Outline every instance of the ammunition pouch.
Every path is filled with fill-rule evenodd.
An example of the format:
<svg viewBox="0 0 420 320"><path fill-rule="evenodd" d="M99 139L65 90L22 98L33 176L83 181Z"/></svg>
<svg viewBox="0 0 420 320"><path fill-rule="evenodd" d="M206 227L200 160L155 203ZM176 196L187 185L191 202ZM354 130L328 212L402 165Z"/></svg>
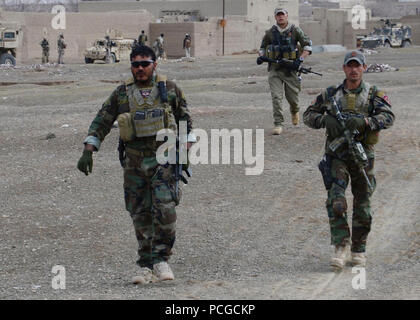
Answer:
<svg viewBox="0 0 420 320"><path fill-rule="evenodd" d="M153 109L139 109L134 111L121 114L117 117L120 133L120 137L124 142L128 142L134 140L135 138L139 138L155 136L160 130L167 128L170 116L168 109L158 108Z"/></svg>
<svg viewBox="0 0 420 320"><path fill-rule="evenodd" d="M331 172L332 157L330 155L326 154L325 154L322 159L318 166L318 167L321 172L326 190L327 190L331 189L333 181L333 178Z"/></svg>
<svg viewBox="0 0 420 320"><path fill-rule="evenodd" d="M281 59L292 60L296 60L297 58L297 52L289 45L269 45L267 48L267 57L271 59L277 60Z"/></svg>
<svg viewBox="0 0 420 320"><path fill-rule="evenodd" d="M132 113L133 121L135 132L135 136L138 138L146 137L155 136L159 130L166 128L165 124L167 123L167 115L164 109L152 109L150 110L138 110Z"/></svg>
<svg viewBox="0 0 420 320"><path fill-rule="evenodd" d="M127 142L131 141L135 139L135 132L133 124L131 117L131 115L128 111L127 113L123 113L118 116L117 119L120 135L120 139L121 137L122 141Z"/></svg>

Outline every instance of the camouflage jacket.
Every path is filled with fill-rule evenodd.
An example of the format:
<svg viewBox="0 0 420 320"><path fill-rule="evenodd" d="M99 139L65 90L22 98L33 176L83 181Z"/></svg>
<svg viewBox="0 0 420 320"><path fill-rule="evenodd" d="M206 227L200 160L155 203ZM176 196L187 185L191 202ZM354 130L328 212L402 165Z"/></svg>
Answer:
<svg viewBox="0 0 420 320"><path fill-rule="evenodd" d="M90 126L88 132L88 136L83 143L92 144L98 151L101 144L111 129L119 114L129 112L130 109L128 96L126 90L126 85L134 84L132 79L124 84L117 87L103 104ZM187 106L185 95L177 86L173 81L166 81L166 86L168 102L172 109L177 124L181 121L187 121L187 133L189 134L192 129L192 125L191 114ZM134 141L128 142L128 146L133 149L142 149L156 150L157 146L156 139L155 137L148 137L146 138L139 138ZM154 76L152 81L150 87L144 89L150 89L157 85L156 76Z"/></svg>
<svg viewBox="0 0 420 320"><path fill-rule="evenodd" d="M64 40L62 39L58 39L57 44L58 50L59 50L63 51L66 47L67 46Z"/></svg>
<svg viewBox="0 0 420 320"><path fill-rule="evenodd" d="M48 40L44 39L40 42L41 48L42 46L43 51L49 51L49 44Z"/></svg>
<svg viewBox="0 0 420 320"><path fill-rule="evenodd" d="M367 142L366 136L373 131L377 134L380 130L390 128L393 124L395 117L392 111L390 102L386 93L362 81L361 85L355 90L348 90L344 89L344 83L339 86L332 86L323 91L312 103L303 114L304 122L307 126L316 129L324 128L323 118L329 109L330 105L329 98L331 95L335 96L338 104L345 101L349 94L355 95L356 109L352 112L358 115L362 115L366 117L368 121L368 126L364 133L358 138L362 143L369 158L374 157L374 145ZM333 139L327 135L325 150L327 154L334 155L329 148L329 145ZM370 92L370 88L375 88L376 90ZM346 107L344 107L342 112L346 112Z"/></svg>

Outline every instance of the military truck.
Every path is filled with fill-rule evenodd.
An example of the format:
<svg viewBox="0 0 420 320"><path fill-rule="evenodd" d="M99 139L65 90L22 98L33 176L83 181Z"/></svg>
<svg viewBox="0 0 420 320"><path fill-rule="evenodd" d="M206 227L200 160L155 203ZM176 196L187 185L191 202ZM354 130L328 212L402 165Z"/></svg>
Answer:
<svg viewBox="0 0 420 320"><path fill-rule="evenodd" d="M360 44L362 48L373 49L379 47L390 47L394 48L399 47L407 47L411 46L411 42L412 30L410 26L405 26L400 23L391 23L388 19L386 20L381 19L385 24L380 28L374 28L373 32L364 38L360 39Z"/></svg>
<svg viewBox="0 0 420 320"><path fill-rule="evenodd" d="M0 24L0 64L12 65L15 66L16 64L16 51L18 44L19 31L17 28L2 26L4 25Z"/></svg>
<svg viewBox="0 0 420 320"><path fill-rule="evenodd" d="M114 63L123 60L129 60L129 56L135 39L125 39L121 37L117 38L110 38L111 43L110 54L110 63ZM84 55L85 59L85 63L90 64L95 62L95 60L99 60L106 61L106 39L99 39L95 40L91 47L86 49Z"/></svg>

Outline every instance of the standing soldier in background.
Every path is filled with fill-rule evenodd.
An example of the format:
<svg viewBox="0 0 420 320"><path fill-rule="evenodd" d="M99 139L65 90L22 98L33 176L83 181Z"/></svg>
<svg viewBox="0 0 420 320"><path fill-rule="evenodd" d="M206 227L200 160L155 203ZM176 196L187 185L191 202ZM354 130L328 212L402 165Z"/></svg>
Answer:
<svg viewBox="0 0 420 320"><path fill-rule="evenodd" d="M110 63L111 61L111 49L112 43L108 34L107 36L106 34L105 38L105 42L106 56L106 63Z"/></svg>
<svg viewBox="0 0 420 320"><path fill-rule="evenodd" d="M99 151L102 142L110 131L115 120L117 120L120 133L120 159L124 172L124 192L126 208L132 218L139 246L138 253L139 257L137 264L141 267L139 275L133 278L134 284L175 279L173 273L167 262L171 254L175 240L176 206L179 202L180 195L174 175L175 167L169 163L161 164L156 160L156 150L165 142L156 140L157 133L162 129L167 128L172 129L176 134L181 121L186 124L187 138L187 150L196 139L191 132L192 124L190 113L183 93L174 82L167 80L165 76L155 73L157 66L155 52L147 46L136 46L130 54L132 78L124 84L117 87L111 95L105 102L90 126L87 137L84 142L85 146L82 156L77 164L78 169L87 175L91 172L93 163L92 156L93 151Z"/></svg>
<svg viewBox="0 0 420 320"><path fill-rule="evenodd" d="M58 53L58 64L64 64L63 58L64 54L64 52L67 46L64 40L64 36L63 33L60 33L58 39L57 43Z"/></svg>
<svg viewBox="0 0 420 320"><path fill-rule="evenodd" d="M325 147L325 155L319 166L323 176L325 186L328 191L328 197L326 204L329 219L331 234L331 244L335 246L335 252L330 265L337 270L344 267L349 254L351 244L351 261L354 266L365 266L366 260L365 256L367 236L371 229L372 217L371 213L370 198L376 187L376 181L374 175L374 145L378 142L380 130L392 127L394 120L394 115L391 109L391 105L386 93L362 80L363 74L367 67L364 55L358 51L351 51L346 54L343 67L346 78L342 84L328 88L320 94L304 113L304 123L308 126L315 129L326 128L327 139ZM347 221L347 202L345 196L345 191L351 178L351 190L354 197L353 202L352 233ZM353 140L351 145L346 137L350 134ZM337 115L337 107L342 116ZM359 142L358 147L354 142ZM361 156L364 150L365 156Z"/></svg>
<svg viewBox="0 0 420 320"><path fill-rule="evenodd" d="M164 39L164 35L163 33L159 35L161 36L157 38L157 44L159 53L159 57L164 60L166 60L167 56L166 58L165 44Z"/></svg>
<svg viewBox="0 0 420 320"><path fill-rule="evenodd" d="M141 45L146 45L147 39L148 41L147 35L145 35L145 31L143 30L142 29L141 33L138 38L138 43Z"/></svg>
<svg viewBox="0 0 420 320"><path fill-rule="evenodd" d="M191 37L187 32L183 41L183 47L185 51L187 59L191 57L190 53L191 43Z"/></svg>
<svg viewBox="0 0 420 320"><path fill-rule="evenodd" d="M48 63L49 61L49 44L48 40L44 37L40 44L42 48L42 63Z"/></svg>
<svg viewBox="0 0 420 320"><path fill-rule="evenodd" d="M300 28L288 22L288 12L286 9L276 8L274 14L277 23L271 29L267 30L260 46L260 57L265 56L272 59L278 60L282 59L294 61L289 67L272 63L270 63L268 68L269 74L268 80L272 97L274 125L273 135L279 135L283 130L283 126L284 118L282 112L283 93L290 105L290 109L293 125L299 124L299 102L298 95L301 89L301 85L297 73L297 71L304 59L312 53L311 41ZM303 48L303 52L299 56L298 44Z"/></svg>

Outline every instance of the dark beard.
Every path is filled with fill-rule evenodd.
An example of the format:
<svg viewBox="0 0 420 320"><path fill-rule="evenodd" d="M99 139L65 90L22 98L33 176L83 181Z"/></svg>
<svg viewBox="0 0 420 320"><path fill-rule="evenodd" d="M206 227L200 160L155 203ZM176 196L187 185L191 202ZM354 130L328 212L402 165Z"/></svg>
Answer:
<svg viewBox="0 0 420 320"><path fill-rule="evenodd" d="M133 76L135 84L136 84L141 87L148 86L151 82L153 78L153 74L146 80L138 80L134 74L133 75Z"/></svg>

